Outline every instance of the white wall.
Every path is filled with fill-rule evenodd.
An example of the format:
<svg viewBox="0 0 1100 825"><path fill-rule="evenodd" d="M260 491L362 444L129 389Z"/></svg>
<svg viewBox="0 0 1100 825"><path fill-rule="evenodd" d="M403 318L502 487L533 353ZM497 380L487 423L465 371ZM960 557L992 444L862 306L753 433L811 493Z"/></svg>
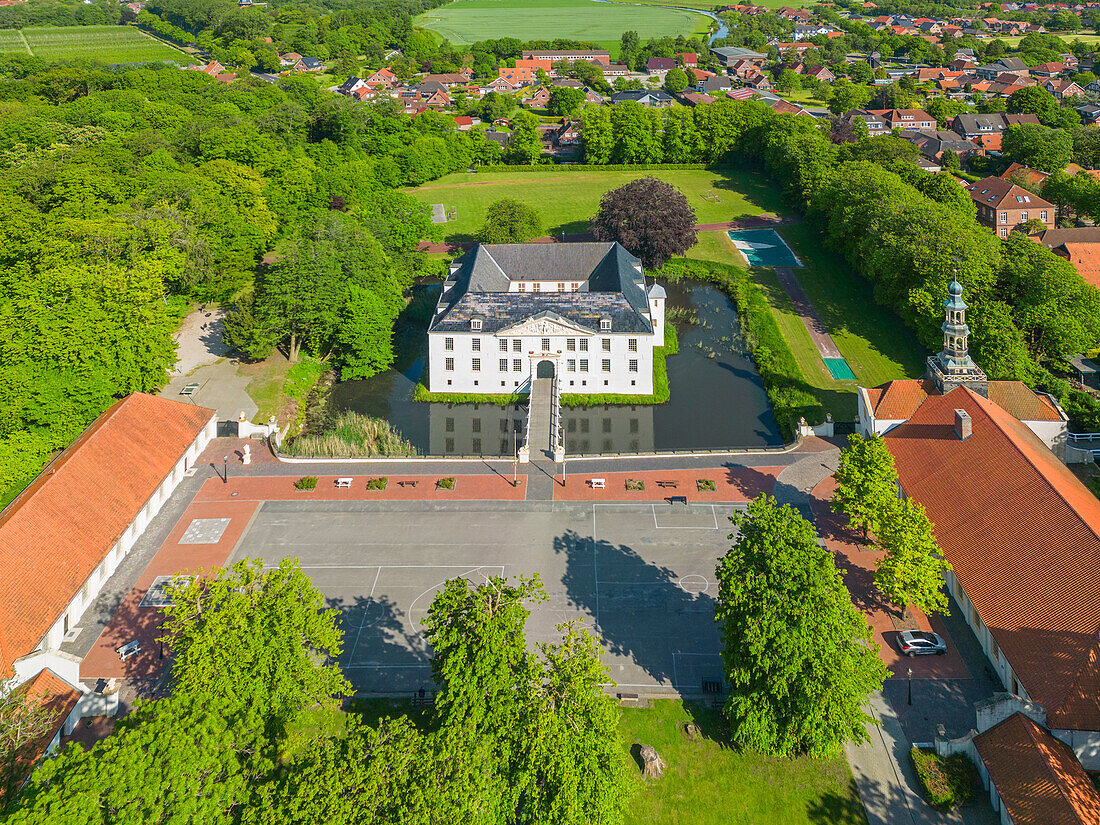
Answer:
<svg viewBox="0 0 1100 825"><path fill-rule="evenodd" d="M598 394L605 393L649 395L653 392L653 334L583 334L501 336L472 332L429 332L429 388L432 392L449 393L501 394L528 391L527 383L544 357L556 363L562 393ZM603 371L603 360L609 361L610 372ZM480 370L474 371L473 360L478 358ZM629 341L636 341L636 351L630 351ZM609 341L610 351L604 351L603 341ZM447 359L452 359L452 369L447 370ZM500 350L501 341L506 342L507 350ZM452 341L452 349L447 349L447 339ZM636 361L636 369L631 369L630 361ZM499 368L503 359L505 370Z"/></svg>

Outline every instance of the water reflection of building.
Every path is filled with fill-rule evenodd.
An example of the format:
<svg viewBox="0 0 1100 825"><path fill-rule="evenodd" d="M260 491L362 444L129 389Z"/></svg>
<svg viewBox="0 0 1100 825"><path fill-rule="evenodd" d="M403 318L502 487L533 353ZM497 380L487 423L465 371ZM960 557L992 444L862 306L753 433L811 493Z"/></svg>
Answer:
<svg viewBox="0 0 1100 825"><path fill-rule="evenodd" d="M430 434L429 454L434 455L460 455L513 456L516 445L522 443L526 418L526 406L465 405L434 403L429 408ZM653 408L645 405L584 408L563 408L562 416L567 454L579 454L653 451L655 442Z"/></svg>

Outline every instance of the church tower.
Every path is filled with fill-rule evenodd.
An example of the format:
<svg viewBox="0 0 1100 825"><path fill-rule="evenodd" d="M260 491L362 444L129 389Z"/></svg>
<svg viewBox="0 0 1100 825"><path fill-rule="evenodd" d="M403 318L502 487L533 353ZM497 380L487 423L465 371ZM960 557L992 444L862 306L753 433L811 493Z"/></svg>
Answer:
<svg viewBox="0 0 1100 825"><path fill-rule="evenodd" d="M943 350L935 356L930 356L927 361L926 377L934 382L939 392L943 395L958 386L965 386L983 396L988 396L988 378L969 356L968 341L970 332L966 320L967 305L962 300L962 286L954 279L948 286L948 299L944 302L945 320L941 327L943 334Z"/></svg>

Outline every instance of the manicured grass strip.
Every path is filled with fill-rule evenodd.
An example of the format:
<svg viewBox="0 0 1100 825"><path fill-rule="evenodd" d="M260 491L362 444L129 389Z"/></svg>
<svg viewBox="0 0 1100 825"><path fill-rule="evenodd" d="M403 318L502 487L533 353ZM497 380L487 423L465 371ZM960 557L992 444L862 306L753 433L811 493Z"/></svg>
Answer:
<svg viewBox="0 0 1100 825"><path fill-rule="evenodd" d="M826 760L805 758L777 759L735 749L728 740L728 727L717 710L681 700L656 700L650 709L624 709L620 726L624 753L636 775L641 773L630 751L635 743L651 744L669 767L663 778L645 783L638 779L639 789L627 808L627 825L858 825L867 822L847 764L843 757ZM698 736L691 741L682 730L687 721L697 726Z"/></svg>
<svg viewBox="0 0 1100 825"><path fill-rule="evenodd" d="M596 214L603 194L640 177L650 176L674 185L682 191L695 212L698 223L715 223L764 214L775 215L783 208L779 193L759 176L745 170L715 169L602 171L588 170L571 173L553 172L510 172L506 170L455 173L423 186L404 190L424 204L443 203L447 209L457 208L457 219L443 225L444 236L450 240L469 240L483 223L488 205L503 198L512 198L531 205L539 211L548 235L572 234L587 231L590 219Z"/></svg>

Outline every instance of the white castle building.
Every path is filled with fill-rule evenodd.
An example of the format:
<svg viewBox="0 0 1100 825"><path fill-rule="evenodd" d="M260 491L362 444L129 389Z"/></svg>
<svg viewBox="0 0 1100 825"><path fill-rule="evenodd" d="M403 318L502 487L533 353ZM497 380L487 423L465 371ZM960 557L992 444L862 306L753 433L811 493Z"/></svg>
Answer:
<svg viewBox="0 0 1100 825"><path fill-rule="evenodd" d="M653 393L653 349L664 345L664 289L655 283L647 287L640 261L617 243L481 244L453 263L429 328L429 390L438 393L508 394L529 392L531 378L557 376L563 393L648 395Z"/></svg>

